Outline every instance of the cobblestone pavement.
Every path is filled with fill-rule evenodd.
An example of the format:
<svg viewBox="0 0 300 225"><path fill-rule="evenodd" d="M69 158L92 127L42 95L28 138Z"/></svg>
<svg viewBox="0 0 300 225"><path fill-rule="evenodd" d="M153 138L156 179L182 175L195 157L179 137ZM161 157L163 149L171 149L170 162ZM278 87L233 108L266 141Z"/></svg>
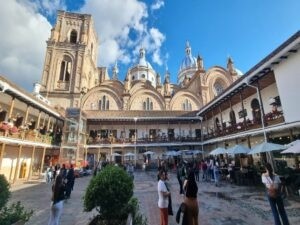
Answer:
<svg viewBox="0 0 300 225"><path fill-rule="evenodd" d="M215 187L213 183L198 182L199 191L198 198L200 210L199 215L199 225L269 225L273 224L272 216L269 204L265 196L262 188L238 186L226 183L222 183L220 187ZM26 225L46 225L49 217L51 192L51 185L39 182L26 182L28 183L14 185L12 188L12 197L11 201L20 201L24 204L26 208L34 210L34 215ZM140 200L140 210L148 220L148 225L159 225L159 211L157 205L157 183L156 172L141 172L135 172L135 184L134 195ZM83 202L82 198L86 187L91 177L77 178L71 198L64 205L64 211L61 220L61 225L86 225L91 218L97 213L95 212L83 213ZM174 215L169 217L169 225L175 225L175 214L183 198L179 193L179 188L176 175L171 173L169 176L169 182L171 185L172 198ZM285 202L286 208L291 225L300 223L300 197L289 197Z"/></svg>

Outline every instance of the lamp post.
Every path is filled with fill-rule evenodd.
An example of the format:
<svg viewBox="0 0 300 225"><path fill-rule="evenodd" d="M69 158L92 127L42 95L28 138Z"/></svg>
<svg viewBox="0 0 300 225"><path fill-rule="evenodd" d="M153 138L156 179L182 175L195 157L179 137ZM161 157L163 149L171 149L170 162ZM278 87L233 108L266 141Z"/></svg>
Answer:
<svg viewBox="0 0 300 225"><path fill-rule="evenodd" d="M82 99L85 93L86 93L86 89L84 88L82 88L80 92L80 100L78 105L79 107L79 115L78 122L77 139L77 147L76 151L77 149L75 156L75 166L77 166L79 156L81 145L81 140L80 135L81 137L81 131L82 133L81 129L83 129L83 122L81 127L82 113L82 107L83 107L82 103Z"/></svg>
<svg viewBox="0 0 300 225"><path fill-rule="evenodd" d="M203 142L203 123L202 125L203 118L204 117L200 116L199 117L201 124L201 135L200 133L201 137L200 135L201 143L201 148L202 154L202 158L204 161L204 157Z"/></svg>
<svg viewBox="0 0 300 225"><path fill-rule="evenodd" d="M262 104L261 97L259 92L259 88L256 86L249 84L250 83L248 79L247 82L245 84L250 87L255 88L257 93L259 103L259 107L261 116L261 123L263 131L264 137L264 142L268 143L267 142L267 139L265 127L265 122L262 108ZM272 153L271 152L267 152L266 154L268 158L269 156L269 160L275 172L276 166L273 161Z"/></svg>
<svg viewBox="0 0 300 225"><path fill-rule="evenodd" d="M136 149L137 135L136 125L138 118L136 117L134 117L135 126L135 130L134 135L135 133L135 141L134 142L135 146L134 144L135 156L135 166L136 168L137 160L137 153Z"/></svg>
<svg viewBox="0 0 300 225"><path fill-rule="evenodd" d="M265 124L263 112L262 107L261 96L260 98L259 88L256 86L249 84L249 81L246 82L248 83L244 83L248 86L256 89L257 94L258 98L260 111L261 117L261 123L263 131L264 137L264 141L267 142L267 140L265 128Z"/></svg>

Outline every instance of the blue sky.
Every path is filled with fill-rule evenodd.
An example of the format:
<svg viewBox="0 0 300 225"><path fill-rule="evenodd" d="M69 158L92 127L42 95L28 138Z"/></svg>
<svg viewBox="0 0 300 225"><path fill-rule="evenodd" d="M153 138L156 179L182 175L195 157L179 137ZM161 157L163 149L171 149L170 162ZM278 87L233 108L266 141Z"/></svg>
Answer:
<svg viewBox="0 0 300 225"><path fill-rule="evenodd" d="M225 67L228 55L233 58L236 68L245 73L263 58L298 30L300 26L300 0L185 0L147 0L143 1L133 0L26 0L11 0L4 3L0 10L0 29L7 35L0 35L0 74L6 77L31 92L33 82L40 81L46 48L45 41L49 38L51 28L55 22L57 9L92 14L97 32L100 39L98 66L107 66L110 74L113 64L117 59L120 69L119 79L123 80L128 68L133 65L136 59L138 50L142 46L146 48L146 57L153 67L163 78L167 67L171 74L171 82L176 83L178 70L185 53L185 42L189 41L192 48L192 54L196 57L199 53L204 60L206 70L215 65Z"/></svg>

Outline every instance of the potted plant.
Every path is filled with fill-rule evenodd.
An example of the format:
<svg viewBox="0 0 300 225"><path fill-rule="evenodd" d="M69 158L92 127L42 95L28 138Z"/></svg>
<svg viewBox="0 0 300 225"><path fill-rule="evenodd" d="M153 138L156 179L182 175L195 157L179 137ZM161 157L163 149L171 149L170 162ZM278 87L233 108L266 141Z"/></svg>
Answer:
<svg viewBox="0 0 300 225"><path fill-rule="evenodd" d="M28 212L25 209L21 204L20 202L13 203L7 207L7 203L11 194L9 190L9 184L4 175L0 175L0 224L3 225L7 225L16 224L18 225L25 224L26 220L27 222L31 216L32 216L33 212L32 210Z"/></svg>
<svg viewBox="0 0 300 225"><path fill-rule="evenodd" d="M138 209L138 203L136 198L132 198L133 194L133 182L132 178L128 175L124 169L119 167L115 166L108 165L103 168L90 182L86 190L84 198L84 211L91 211L95 208L98 212L98 214L90 223L90 225L115 225L126 224L127 218L131 213L132 219L132 225L146 225L146 220L139 214Z"/></svg>

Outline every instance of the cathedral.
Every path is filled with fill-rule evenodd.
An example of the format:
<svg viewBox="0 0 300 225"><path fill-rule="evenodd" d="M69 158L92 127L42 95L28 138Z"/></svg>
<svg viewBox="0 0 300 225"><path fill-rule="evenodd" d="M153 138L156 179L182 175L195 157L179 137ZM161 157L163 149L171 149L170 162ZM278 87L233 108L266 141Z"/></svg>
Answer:
<svg viewBox="0 0 300 225"><path fill-rule="evenodd" d="M228 57L227 68L216 66L205 69L203 60L199 55L196 59L192 54L192 49L188 41L184 49L185 53L181 63L178 63L179 67L176 84L170 83L170 75L167 70L162 78L147 60L147 49L140 48L138 60L128 70L124 81L119 80L118 68L117 64L113 67L112 74L108 74L108 69L104 67L97 67L97 60L99 41L97 34L94 28L94 22L91 15L70 13L69 12L59 11L57 17L57 21L51 32L51 36L47 42L47 48L41 84L41 94L51 101L52 105L66 108L69 107L80 107L86 110L96 110L100 111L113 110L130 111L134 110L161 111L193 111L198 110L219 94L238 78L239 74L235 68L232 59ZM82 93L84 96L84 102L81 102Z"/></svg>
<svg viewBox="0 0 300 225"><path fill-rule="evenodd" d="M119 80L119 70L116 62L112 70L112 74L108 74L108 67L97 67L98 46L101 39L101 33L99 39L94 27L94 22L91 15L58 11L56 23L51 31L51 35L47 43L46 55L41 83L40 94L45 97L58 109L62 109L68 112L73 108L80 108L80 114L86 123L87 128L78 134L80 140L87 138L89 152L99 148L108 154L118 153L123 156L125 147L129 152L132 146L116 145L122 143L130 143L134 140L134 148L142 152L148 147L159 154L167 149L161 148L160 141L183 140L193 141L200 138L199 118L195 115L197 111L221 93L235 81L241 74L234 66L232 59L228 57L227 68L216 66L205 69L203 60L199 55L196 59L192 54L192 48L188 41L183 50L184 55L182 61L178 63L179 67L177 78L177 83L170 83L170 74L167 70L163 77L155 71L154 67L147 61L147 49L140 47L138 59L127 71L124 81ZM76 124L67 130L67 143L78 143L74 133ZM179 148L194 148L194 145L180 144ZM88 137L84 137L84 133L88 133Z"/></svg>
<svg viewBox="0 0 300 225"><path fill-rule="evenodd" d="M228 57L226 69L220 66L205 68L205 61L200 56L194 57L190 43L186 42L182 50L183 59L178 61L177 83L170 83L171 75L167 70L162 77L147 60L147 49L141 46L136 62L129 66L126 74L120 74L117 63L113 66L111 75L107 67L97 67L98 47L101 42L95 30L92 15L58 11L56 23L53 27L47 45L40 83L35 86L33 93L28 93L1 75L0 80L0 171L12 182L21 179L29 179L39 176L49 166L60 164L75 164L76 168L88 165L95 166L97 161L102 160L120 163L132 162L139 168L145 165L154 166L160 159L173 160L178 156L199 158L208 156L211 150L222 147L226 151L232 147L240 145L252 148L260 143L269 142L280 144L286 144L300 138L299 105L294 103L299 95L300 30L298 31L243 75L235 67L232 59ZM299 157L283 158L290 165L299 165ZM263 160L256 153L249 162ZM276 159L282 162L282 154L275 154ZM248 157L244 157L244 165L248 165ZM124 75L124 80L118 79Z"/></svg>

